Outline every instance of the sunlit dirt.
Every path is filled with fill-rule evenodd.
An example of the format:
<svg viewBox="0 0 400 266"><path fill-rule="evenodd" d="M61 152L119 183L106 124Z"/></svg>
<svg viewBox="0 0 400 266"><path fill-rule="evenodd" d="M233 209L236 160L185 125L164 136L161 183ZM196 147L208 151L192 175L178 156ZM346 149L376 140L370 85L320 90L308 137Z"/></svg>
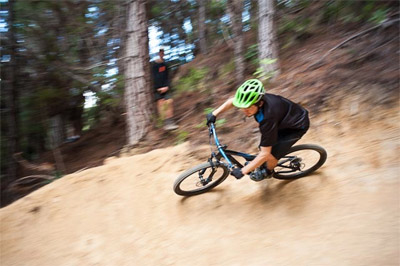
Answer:
<svg viewBox="0 0 400 266"><path fill-rule="evenodd" d="M222 184L208 193L188 198L173 194L172 185L176 177L184 170L205 160L198 160L205 155L196 153L199 148L187 143L177 146L130 157L108 159L103 166L67 176L0 210L1 224L1 265L399 265L399 201L398 128L394 121L388 118L370 125L352 126L351 133L340 134L340 127L349 126L344 123L338 125L332 122L333 116L314 118L312 129L300 143L314 143L322 145L328 152L328 161L318 172L308 177L294 181L266 180L256 183L247 177L240 180L230 177Z"/></svg>

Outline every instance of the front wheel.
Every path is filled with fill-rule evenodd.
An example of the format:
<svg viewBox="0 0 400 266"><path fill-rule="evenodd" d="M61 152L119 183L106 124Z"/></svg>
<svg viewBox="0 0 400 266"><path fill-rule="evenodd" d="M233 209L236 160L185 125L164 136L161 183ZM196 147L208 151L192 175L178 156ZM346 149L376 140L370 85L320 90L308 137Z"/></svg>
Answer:
<svg viewBox="0 0 400 266"><path fill-rule="evenodd" d="M327 158L327 154L324 148L317 145L307 144L303 144L301 145L293 146L279 161L277 166L275 167L273 176L278 179L295 179L300 178L306 176L315 171L322 166L325 162Z"/></svg>
<svg viewBox="0 0 400 266"><path fill-rule="evenodd" d="M179 195L186 196L190 196L200 194L208 191L220 184L226 179L229 174L229 170L226 166L221 164L212 166L210 162L207 162L194 167L186 171L179 176L175 182L173 186L174 192Z"/></svg>

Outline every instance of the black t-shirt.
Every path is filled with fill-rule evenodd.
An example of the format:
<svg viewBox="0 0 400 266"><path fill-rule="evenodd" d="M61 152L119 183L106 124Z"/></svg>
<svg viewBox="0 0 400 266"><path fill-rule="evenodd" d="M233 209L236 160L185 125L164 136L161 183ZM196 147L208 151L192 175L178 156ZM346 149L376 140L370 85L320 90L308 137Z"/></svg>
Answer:
<svg viewBox="0 0 400 266"><path fill-rule="evenodd" d="M168 66L167 65L164 61L162 62L154 62L152 68L153 78L154 84L154 90L155 90L159 88L168 86L169 88L168 70Z"/></svg>
<svg viewBox="0 0 400 266"><path fill-rule="evenodd" d="M265 147L271 146L277 143L279 130L288 129L300 130L305 129L309 126L308 111L299 105L283 97L271 94L265 94L262 99L264 103L258 112L254 117L259 124L259 128L262 136L261 139L260 146Z"/></svg>

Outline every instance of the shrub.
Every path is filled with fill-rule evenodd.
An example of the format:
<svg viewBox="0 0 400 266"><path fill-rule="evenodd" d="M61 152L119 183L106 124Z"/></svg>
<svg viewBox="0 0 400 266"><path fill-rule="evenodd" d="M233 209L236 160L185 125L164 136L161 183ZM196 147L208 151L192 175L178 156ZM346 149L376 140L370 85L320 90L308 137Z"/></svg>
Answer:
<svg viewBox="0 0 400 266"><path fill-rule="evenodd" d="M188 137L189 133L186 131L182 130L178 130L178 133L176 137L175 145L178 145L186 141Z"/></svg>
<svg viewBox="0 0 400 266"><path fill-rule="evenodd" d="M208 72L208 68L203 67L205 68L191 68L186 76L185 76L178 80L174 87L175 87L177 94L187 91L201 90L204 77L206 76Z"/></svg>

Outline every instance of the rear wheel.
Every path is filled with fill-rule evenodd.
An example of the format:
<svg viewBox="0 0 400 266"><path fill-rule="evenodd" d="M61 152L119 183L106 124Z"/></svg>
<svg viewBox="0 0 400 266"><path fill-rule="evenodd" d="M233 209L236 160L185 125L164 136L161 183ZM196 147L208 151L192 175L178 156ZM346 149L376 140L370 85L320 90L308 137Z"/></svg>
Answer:
<svg viewBox="0 0 400 266"><path fill-rule="evenodd" d="M327 154L325 150L321 147L317 145L307 144L300 145L294 146L290 149L286 155L280 159L277 166L275 167L273 176L278 179L295 179L300 178L306 176L315 171L322 166L325 162L327 158Z"/></svg>
<svg viewBox="0 0 400 266"><path fill-rule="evenodd" d="M208 191L215 187L221 183L226 179L229 174L228 168L224 165L215 165L212 167L210 162L207 162L194 167L186 171L179 176L175 182L173 188L176 194L184 196L190 196L200 194Z"/></svg>

